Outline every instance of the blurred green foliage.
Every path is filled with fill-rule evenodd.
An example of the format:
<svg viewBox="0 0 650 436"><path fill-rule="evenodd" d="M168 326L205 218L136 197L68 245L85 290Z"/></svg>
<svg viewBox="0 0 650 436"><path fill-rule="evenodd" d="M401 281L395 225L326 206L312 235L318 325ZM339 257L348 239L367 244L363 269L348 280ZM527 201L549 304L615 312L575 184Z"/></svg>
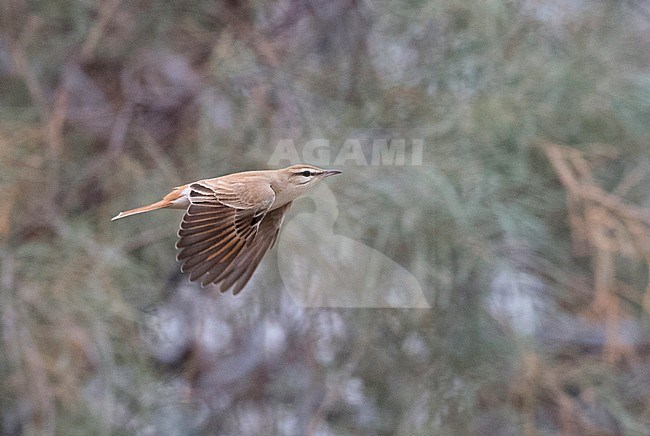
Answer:
<svg viewBox="0 0 650 436"><path fill-rule="evenodd" d="M3 434L650 434L650 345L648 339L650 224L649 156L650 88L648 51L650 10L640 2L487 1L335 2L285 1L101 2L13 0L0 4L0 255L0 421ZM334 154L347 138L401 138L425 140L423 166L343 166L344 173L330 184L339 204L338 229L393 258L417 277L433 309L308 309L296 307L282 287L272 252L245 291L236 298L188 285L174 260L174 235L180 215L167 211L112 223L109 218L121 210L154 201L178 184L232 172L265 167L280 139L293 139L298 146L314 138L328 138Z"/></svg>

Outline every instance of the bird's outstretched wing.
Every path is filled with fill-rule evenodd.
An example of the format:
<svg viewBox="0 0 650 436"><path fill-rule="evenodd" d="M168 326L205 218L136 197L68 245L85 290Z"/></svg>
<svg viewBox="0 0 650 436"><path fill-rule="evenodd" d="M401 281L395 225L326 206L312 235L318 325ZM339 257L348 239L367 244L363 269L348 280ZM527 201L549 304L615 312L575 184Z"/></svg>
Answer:
<svg viewBox="0 0 650 436"><path fill-rule="evenodd" d="M220 291L224 292L233 286L233 295L238 294L248 282L265 254L274 244L277 238L283 220L292 203L288 203L267 213L261 222L259 230L249 245L244 247L239 254L228 266L219 279L221 283Z"/></svg>
<svg viewBox="0 0 650 436"><path fill-rule="evenodd" d="M243 288L266 252L273 244L285 213L289 208L288 204L269 212L275 198L275 193L268 184L255 186L232 183L212 183L204 181L194 183L189 186L190 205L182 220L177 247L181 250L176 258L182 262L181 271L189 273L190 281L200 280L203 286L211 283L218 284L222 293L232 287L235 294Z"/></svg>

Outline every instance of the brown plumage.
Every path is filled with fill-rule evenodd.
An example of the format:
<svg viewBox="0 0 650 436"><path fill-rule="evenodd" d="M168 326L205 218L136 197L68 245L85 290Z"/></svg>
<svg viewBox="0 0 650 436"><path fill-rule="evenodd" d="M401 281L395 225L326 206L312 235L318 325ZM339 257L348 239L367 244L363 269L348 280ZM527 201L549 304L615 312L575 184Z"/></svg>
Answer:
<svg viewBox="0 0 650 436"><path fill-rule="evenodd" d="M176 245L180 250L177 259L182 262L181 270L189 275L190 281L199 280L202 285L217 284L222 292L232 288L234 294L239 293L249 280L266 252L273 246L285 215L291 206L292 201L304 194L317 182L331 175L341 173L336 170L325 170L309 165L297 165L279 170L254 171L232 174L216 178L202 180L175 188L161 200L152 204L119 213L113 220L162 208L186 208L178 234L179 240Z"/></svg>

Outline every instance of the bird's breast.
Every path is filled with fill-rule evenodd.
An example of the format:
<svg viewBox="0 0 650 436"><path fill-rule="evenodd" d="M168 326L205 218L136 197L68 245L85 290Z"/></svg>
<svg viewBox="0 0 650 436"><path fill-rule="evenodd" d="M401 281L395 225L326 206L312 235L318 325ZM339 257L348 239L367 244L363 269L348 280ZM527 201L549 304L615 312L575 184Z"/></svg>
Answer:
<svg viewBox="0 0 650 436"><path fill-rule="evenodd" d="M275 194L276 194L275 199L270 209L271 210L273 210L283 206L290 202L294 200L294 199L286 190L284 191L276 191L274 188Z"/></svg>

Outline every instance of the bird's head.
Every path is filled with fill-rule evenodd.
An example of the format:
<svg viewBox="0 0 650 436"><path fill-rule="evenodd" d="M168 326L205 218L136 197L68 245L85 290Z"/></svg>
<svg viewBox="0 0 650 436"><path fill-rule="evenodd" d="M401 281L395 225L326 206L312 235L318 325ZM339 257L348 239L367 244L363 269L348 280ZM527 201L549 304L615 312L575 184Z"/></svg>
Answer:
<svg viewBox="0 0 650 436"><path fill-rule="evenodd" d="M321 180L327 177L342 173L338 170L327 170L309 165L303 164L301 165L296 165L285 168L278 171L279 179L279 185L283 186L282 191L295 199L307 192L312 187Z"/></svg>

